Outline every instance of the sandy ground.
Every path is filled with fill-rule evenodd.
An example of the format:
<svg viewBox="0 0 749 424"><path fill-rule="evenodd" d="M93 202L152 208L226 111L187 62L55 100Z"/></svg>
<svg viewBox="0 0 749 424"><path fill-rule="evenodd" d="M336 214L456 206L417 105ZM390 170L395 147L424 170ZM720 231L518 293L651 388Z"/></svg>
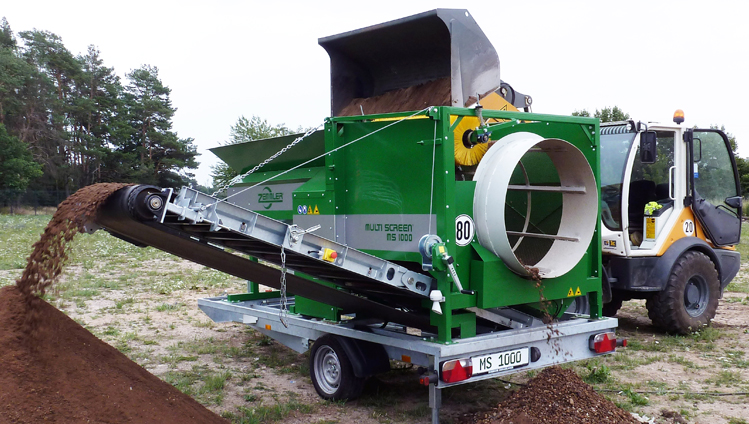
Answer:
<svg viewBox="0 0 749 424"><path fill-rule="evenodd" d="M105 341L119 349L151 372L191 395L216 413L237 416L259 413L279 412L260 422L280 421L287 423L430 423L427 388L419 385L416 370L405 367L369 380L361 399L345 403L323 403L316 393L308 375L308 355L298 354L240 324L215 324L196 307L199 298L245 291L244 282L226 277L226 281L208 283L207 269L190 262L162 257L140 261L137 265L96 262L93 269L73 262L58 285L67 291L51 294L51 302ZM749 354L745 354L749 345L749 300L747 293L727 292L721 302L712 328L698 335L683 337L667 336L651 326L643 301L627 301L619 314L619 334L634 343L614 354L590 363L576 363L575 368L582 377L593 368L604 366L609 369L606 381L593 385L615 402L657 423L722 423L737 424L749 422L749 409L745 393L749 393ZM516 387L504 381L490 380L443 390L442 423L467 423L472 415L489 412ZM522 384L529 379L528 373L522 372L506 378L509 382ZM20 274L20 270L0 271L0 278L10 282ZM93 274L98 288L90 292L79 289ZM220 376L223 383L205 390L207 378ZM109 280L119 282L112 288L102 287ZM745 268L739 277L746 278Z"/></svg>
<svg viewBox="0 0 749 424"><path fill-rule="evenodd" d="M308 358L267 339L240 324L214 324L197 307L197 299L218 294L195 290L183 290L166 296L149 293L130 293L126 290L113 290L82 304L67 301L60 305L69 315L83 323L106 341L121 347L123 333L132 358L155 375L165 378L169 373L188 372L196 367L232 374L224 387L222 401L206 405L217 413L237 412L237 408L252 408L293 401L314 406L314 413L295 412L282 421L289 423L323 422L356 422L364 424L390 422L417 423L429 422L428 395L426 388L419 386L414 370L395 371L370 381L362 399L345 404L321 402L313 387L304 367ZM745 396L703 396L705 392L741 393L749 391L746 361L741 354L749 344L749 307L744 293L725 293L713 326L719 333L719 338L707 344L685 342L681 345L651 326L642 300L627 302L619 314L620 324L619 335L638 341L643 348L621 350L619 359L634 363L630 369L617 369L620 365L616 358L606 359L612 370L610 385L655 392L644 394L649 404L636 406L634 410L641 415L658 418L653 422L677 422L662 417L662 411L686 416L689 423L740 423L739 419L749 420L749 411ZM445 391L441 413L444 422L461 422L473 413L488 411L507 394L511 386L498 380ZM521 372L508 380L521 383L528 378ZM131 302L117 311L117 302L130 298ZM606 394L615 401L624 397L611 391ZM656 347L662 343L670 345L665 351ZM240 352L226 352L226 348L234 348ZM278 358L270 363L262 358Z"/></svg>

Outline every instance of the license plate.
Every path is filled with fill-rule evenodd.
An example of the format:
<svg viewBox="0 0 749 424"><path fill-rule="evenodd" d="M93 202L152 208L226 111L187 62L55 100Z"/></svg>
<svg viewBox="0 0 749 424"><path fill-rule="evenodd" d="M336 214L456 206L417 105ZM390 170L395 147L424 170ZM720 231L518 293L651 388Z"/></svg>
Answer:
<svg viewBox="0 0 749 424"><path fill-rule="evenodd" d="M509 351L502 352L481 356L471 358L473 369L473 375L488 373L492 373L517 367L529 364L529 348L522 348Z"/></svg>

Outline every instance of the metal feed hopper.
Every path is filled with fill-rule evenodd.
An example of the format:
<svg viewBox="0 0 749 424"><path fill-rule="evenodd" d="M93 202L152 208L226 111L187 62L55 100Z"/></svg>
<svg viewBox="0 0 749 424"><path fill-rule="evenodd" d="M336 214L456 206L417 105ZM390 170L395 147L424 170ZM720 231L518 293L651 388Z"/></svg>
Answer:
<svg viewBox="0 0 749 424"><path fill-rule="evenodd" d="M498 56L492 45L467 11L459 10L438 9L378 25L320 39L319 43L329 54L331 61L331 94L332 116L339 116L356 99L373 98L390 92L442 81L450 97L441 96L438 103L427 101L422 107L393 110L393 103L388 111L398 111L419 109L425 106L466 106L475 102L477 93L483 96L498 89L500 84L500 69ZM382 110L363 110L369 114ZM360 114L355 106L355 114Z"/></svg>

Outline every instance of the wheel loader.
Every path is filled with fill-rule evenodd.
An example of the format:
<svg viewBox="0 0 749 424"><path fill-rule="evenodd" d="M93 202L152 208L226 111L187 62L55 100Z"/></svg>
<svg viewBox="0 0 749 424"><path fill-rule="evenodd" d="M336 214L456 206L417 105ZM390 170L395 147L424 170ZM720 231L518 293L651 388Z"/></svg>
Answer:
<svg viewBox="0 0 749 424"><path fill-rule="evenodd" d="M601 187L604 314L613 316L627 299L646 299L648 314L654 325L672 333L687 334L703 327L715 316L719 298L740 268L740 256L735 247L740 241L742 200L735 158L727 136L721 130L688 128L682 126L684 112L678 109L674 115L674 125L630 121L601 124Z"/></svg>

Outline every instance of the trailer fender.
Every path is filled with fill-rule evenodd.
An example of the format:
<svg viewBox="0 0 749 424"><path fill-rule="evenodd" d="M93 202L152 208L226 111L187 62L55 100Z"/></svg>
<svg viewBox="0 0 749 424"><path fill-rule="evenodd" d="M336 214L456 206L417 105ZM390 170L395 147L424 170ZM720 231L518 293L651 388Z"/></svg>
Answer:
<svg viewBox="0 0 749 424"><path fill-rule="evenodd" d="M390 370L390 365L389 358L383 346L375 343L338 336L334 336L340 344L351 362L353 370L355 376L361 378L368 377L377 374L386 372Z"/></svg>
<svg viewBox="0 0 749 424"><path fill-rule="evenodd" d="M695 250L707 255L715 265L721 284L721 290L729 283L730 279L723 284L725 275L722 263L715 251L708 243L701 239L696 237L685 237L674 242L656 262L647 280L646 286L651 287L657 287L661 290L664 289L671 273L674 265L681 256L688 251ZM739 268L737 268L733 275L735 275Z"/></svg>

